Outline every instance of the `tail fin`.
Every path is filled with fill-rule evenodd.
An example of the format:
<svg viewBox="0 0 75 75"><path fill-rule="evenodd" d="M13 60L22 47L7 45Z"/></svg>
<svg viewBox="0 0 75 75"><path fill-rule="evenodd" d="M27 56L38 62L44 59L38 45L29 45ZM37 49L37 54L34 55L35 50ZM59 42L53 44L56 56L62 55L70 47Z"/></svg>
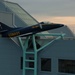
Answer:
<svg viewBox="0 0 75 75"><path fill-rule="evenodd" d="M12 29L12 28L1 22L0 23L0 33L8 31Z"/></svg>

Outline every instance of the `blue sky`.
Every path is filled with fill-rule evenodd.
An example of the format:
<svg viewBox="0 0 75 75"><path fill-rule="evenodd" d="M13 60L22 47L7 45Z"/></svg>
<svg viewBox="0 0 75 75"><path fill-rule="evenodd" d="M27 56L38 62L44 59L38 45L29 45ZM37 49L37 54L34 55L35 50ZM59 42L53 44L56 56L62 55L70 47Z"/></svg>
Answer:
<svg viewBox="0 0 75 75"><path fill-rule="evenodd" d="M41 21L46 20L54 22L64 23L71 24L75 24L74 20L75 22L75 0L14 0L13 1L14 2L15 2L19 4L27 11L34 17L38 20ZM12 1L13 0L11 0L8 1Z"/></svg>

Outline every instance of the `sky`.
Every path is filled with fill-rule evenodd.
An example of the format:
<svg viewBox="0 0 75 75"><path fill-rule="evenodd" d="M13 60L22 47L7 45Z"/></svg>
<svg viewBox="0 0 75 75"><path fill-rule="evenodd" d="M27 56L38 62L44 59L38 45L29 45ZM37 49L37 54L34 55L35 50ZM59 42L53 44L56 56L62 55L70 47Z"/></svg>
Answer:
<svg viewBox="0 0 75 75"><path fill-rule="evenodd" d="M40 22L42 21L46 21L58 23L62 23L68 25L75 25L75 0L9 0L7 1L12 1L18 3L19 4L30 14L37 20Z"/></svg>

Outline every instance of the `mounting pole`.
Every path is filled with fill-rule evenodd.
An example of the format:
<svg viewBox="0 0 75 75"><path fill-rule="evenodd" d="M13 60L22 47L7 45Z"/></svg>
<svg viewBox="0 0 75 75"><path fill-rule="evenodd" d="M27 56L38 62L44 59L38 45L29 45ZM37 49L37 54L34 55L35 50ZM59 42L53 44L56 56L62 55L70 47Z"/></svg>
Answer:
<svg viewBox="0 0 75 75"><path fill-rule="evenodd" d="M26 37L26 39L22 41L22 39L20 37L18 38L23 51L23 75L27 75L26 71L27 73L27 70L33 70L34 72L34 74L32 75L37 75L37 63L38 65L37 60L37 55L38 57L37 53L42 50L46 47L51 44L55 41L59 39L64 37L65 34L56 33L52 34L37 34ZM37 48L35 36L57 36L57 37L46 44L38 49ZM28 50L30 51L26 50L28 49L28 43L30 39L31 38L33 45L33 51ZM28 63L33 62L34 63L34 67L30 67L25 64L30 64ZM33 59L32 60L27 58L28 55L33 55Z"/></svg>

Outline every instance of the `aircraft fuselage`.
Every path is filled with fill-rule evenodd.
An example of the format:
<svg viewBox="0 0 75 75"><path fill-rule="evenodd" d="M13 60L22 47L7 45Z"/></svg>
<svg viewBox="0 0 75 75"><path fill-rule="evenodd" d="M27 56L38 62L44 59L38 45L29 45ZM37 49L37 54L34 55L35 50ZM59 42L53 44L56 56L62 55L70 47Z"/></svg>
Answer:
<svg viewBox="0 0 75 75"><path fill-rule="evenodd" d="M49 30L58 28L64 26L63 24L55 24L51 23L53 24L39 24L27 27L23 28L22 27L16 28L11 29L11 30L7 31L1 35L3 36L1 37L9 37L22 36L27 36L38 33L40 32Z"/></svg>

